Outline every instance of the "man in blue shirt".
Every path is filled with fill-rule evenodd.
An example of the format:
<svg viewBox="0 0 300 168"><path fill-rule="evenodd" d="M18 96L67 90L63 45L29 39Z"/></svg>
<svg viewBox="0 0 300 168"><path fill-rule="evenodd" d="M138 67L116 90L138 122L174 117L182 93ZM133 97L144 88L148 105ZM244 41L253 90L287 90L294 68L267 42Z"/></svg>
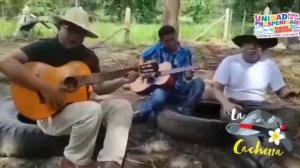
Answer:
<svg viewBox="0 0 300 168"><path fill-rule="evenodd" d="M150 97L146 100L136 114L139 119L143 120L147 119L152 112L157 112L163 108L166 103L179 103L179 112L182 114L189 115L193 109L194 106L201 98L205 88L205 84L203 80L199 78L197 79L193 79L193 71L186 71L188 72L179 73L172 76L175 80L175 87L168 89L157 88L152 92ZM166 25L161 27L158 33L160 40L158 43L144 52L141 58L141 64L145 62L150 60L154 60L158 63L168 62L172 64L172 68L184 67L192 65L192 56L191 51L187 48L181 46L177 39L176 31L173 26Z"/></svg>

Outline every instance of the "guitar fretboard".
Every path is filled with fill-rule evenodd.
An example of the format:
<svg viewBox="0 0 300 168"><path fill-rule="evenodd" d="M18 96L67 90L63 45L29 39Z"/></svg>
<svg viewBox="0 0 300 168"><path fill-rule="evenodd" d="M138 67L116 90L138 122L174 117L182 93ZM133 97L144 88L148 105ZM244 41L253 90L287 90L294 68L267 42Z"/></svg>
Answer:
<svg viewBox="0 0 300 168"><path fill-rule="evenodd" d="M160 76L170 75L171 74L178 73L190 70L192 70L200 68L199 66L187 66L189 67L185 67L177 68L169 70L165 70L160 72Z"/></svg>
<svg viewBox="0 0 300 168"><path fill-rule="evenodd" d="M138 67L133 67L135 68L131 68L116 70L112 72L94 73L87 77L80 78L80 83L84 85L89 85L101 82L101 81L112 80L121 77L125 76L127 72L132 71L137 71L138 69Z"/></svg>

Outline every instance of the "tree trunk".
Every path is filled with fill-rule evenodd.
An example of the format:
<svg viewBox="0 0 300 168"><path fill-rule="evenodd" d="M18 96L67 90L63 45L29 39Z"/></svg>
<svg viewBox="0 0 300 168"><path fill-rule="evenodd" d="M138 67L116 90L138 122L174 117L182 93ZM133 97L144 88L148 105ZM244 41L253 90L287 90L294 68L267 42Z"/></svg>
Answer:
<svg viewBox="0 0 300 168"><path fill-rule="evenodd" d="M178 35L179 29L179 25L178 21L180 8L180 0L164 0L164 2L163 25L169 25L174 26L174 27L176 30L177 35Z"/></svg>

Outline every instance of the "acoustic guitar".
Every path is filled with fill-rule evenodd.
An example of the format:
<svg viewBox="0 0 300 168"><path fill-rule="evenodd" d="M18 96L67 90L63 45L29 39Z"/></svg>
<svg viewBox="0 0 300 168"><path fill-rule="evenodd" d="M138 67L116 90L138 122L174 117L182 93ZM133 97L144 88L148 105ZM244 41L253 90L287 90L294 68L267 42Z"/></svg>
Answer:
<svg viewBox="0 0 300 168"><path fill-rule="evenodd" d="M90 69L85 63L78 61L73 61L71 62L59 67L55 67L39 62L30 62L23 64L31 73L35 75L48 84L52 86L58 87L65 84L68 88L75 89L71 92L64 92L64 100L63 104L66 105L73 102L85 101L89 99L90 97L89 85L93 85L93 84L107 80L111 80L120 77L125 76L127 72L131 71L131 70L143 72L145 70L149 72L153 71L150 64L144 66L118 70L110 72L100 73L91 73ZM12 96L16 107L19 112L26 117L30 119L35 120L46 118L55 114L59 109L55 109L51 106L46 103L45 99L42 94L36 91L30 90L18 84L12 82Z"/></svg>
<svg viewBox="0 0 300 168"><path fill-rule="evenodd" d="M172 87L174 84L174 80L171 75L174 74L186 71L200 69L200 66L198 65L184 67L176 68L172 69L172 65L168 62L166 62L158 65L156 64L151 64L151 69L150 67L148 72L145 69L144 73L148 73L154 75L153 76L153 80L148 81L150 80L145 79L141 76L134 82L130 84L131 90L132 90L138 94L143 95L149 94L151 92L156 88L159 87L166 87L164 88ZM157 65L159 67L154 67Z"/></svg>

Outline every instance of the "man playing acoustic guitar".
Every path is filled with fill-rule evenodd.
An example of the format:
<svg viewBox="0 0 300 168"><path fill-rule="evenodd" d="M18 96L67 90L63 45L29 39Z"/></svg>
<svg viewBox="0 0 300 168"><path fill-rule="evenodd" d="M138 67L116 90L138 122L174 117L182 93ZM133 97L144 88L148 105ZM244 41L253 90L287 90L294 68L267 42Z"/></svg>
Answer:
<svg viewBox="0 0 300 168"><path fill-rule="evenodd" d="M121 167L127 144L129 129L130 131L133 112L131 105L128 101L121 99L115 99L113 100L105 100L99 103L92 101L86 101L73 103L66 106L58 113L51 117L41 120L37 120L37 124L45 134L56 136L65 135L70 135L69 143L64 152L65 157L62 162L62 168L94 168L98 167L105 168L121 168ZM46 102L55 107L60 107L63 100L63 91L48 85L37 77L29 72L22 64L34 61L42 62L56 67L61 66L71 61L81 61L88 65L92 73L96 73L100 71L98 58L92 51L86 48L82 44L85 37L97 38L97 35L89 29L89 23L88 14L81 8L70 8L64 17L55 16L54 19L59 29L57 37L50 39L41 40L30 44L13 53L7 58L0 60L0 70L9 77L12 81L30 89L39 92L45 98ZM98 95L110 93L127 83L133 82L138 76L137 72L130 71L127 76L113 80L100 83L93 85L93 89ZM90 159L92 156L99 128L103 119L105 120L107 129L103 148L100 152L97 158L98 162L92 162Z"/></svg>
<svg viewBox="0 0 300 168"><path fill-rule="evenodd" d="M186 115L190 114L196 102L200 100L204 91L205 87L204 81L200 78L196 79L192 79L193 77L193 71L188 71L185 73L179 73L172 76L175 81L175 86L168 89L158 88L155 89L149 99L144 102L142 106L136 113L136 117L137 121L143 121L148 118L152 111L156 112L162 109L165 103L172 102L178 102L180 105L179 112ZM166 25L161 27L158 33L160 40L158 43L151 48L145 51L141 58L141 65L145 62L151 60L155 60L158 64L166 62L170 62L173 68L186 67L192 65L192 55L190 50L180 45L177 38L176 31L172 26Z"/></svg>

